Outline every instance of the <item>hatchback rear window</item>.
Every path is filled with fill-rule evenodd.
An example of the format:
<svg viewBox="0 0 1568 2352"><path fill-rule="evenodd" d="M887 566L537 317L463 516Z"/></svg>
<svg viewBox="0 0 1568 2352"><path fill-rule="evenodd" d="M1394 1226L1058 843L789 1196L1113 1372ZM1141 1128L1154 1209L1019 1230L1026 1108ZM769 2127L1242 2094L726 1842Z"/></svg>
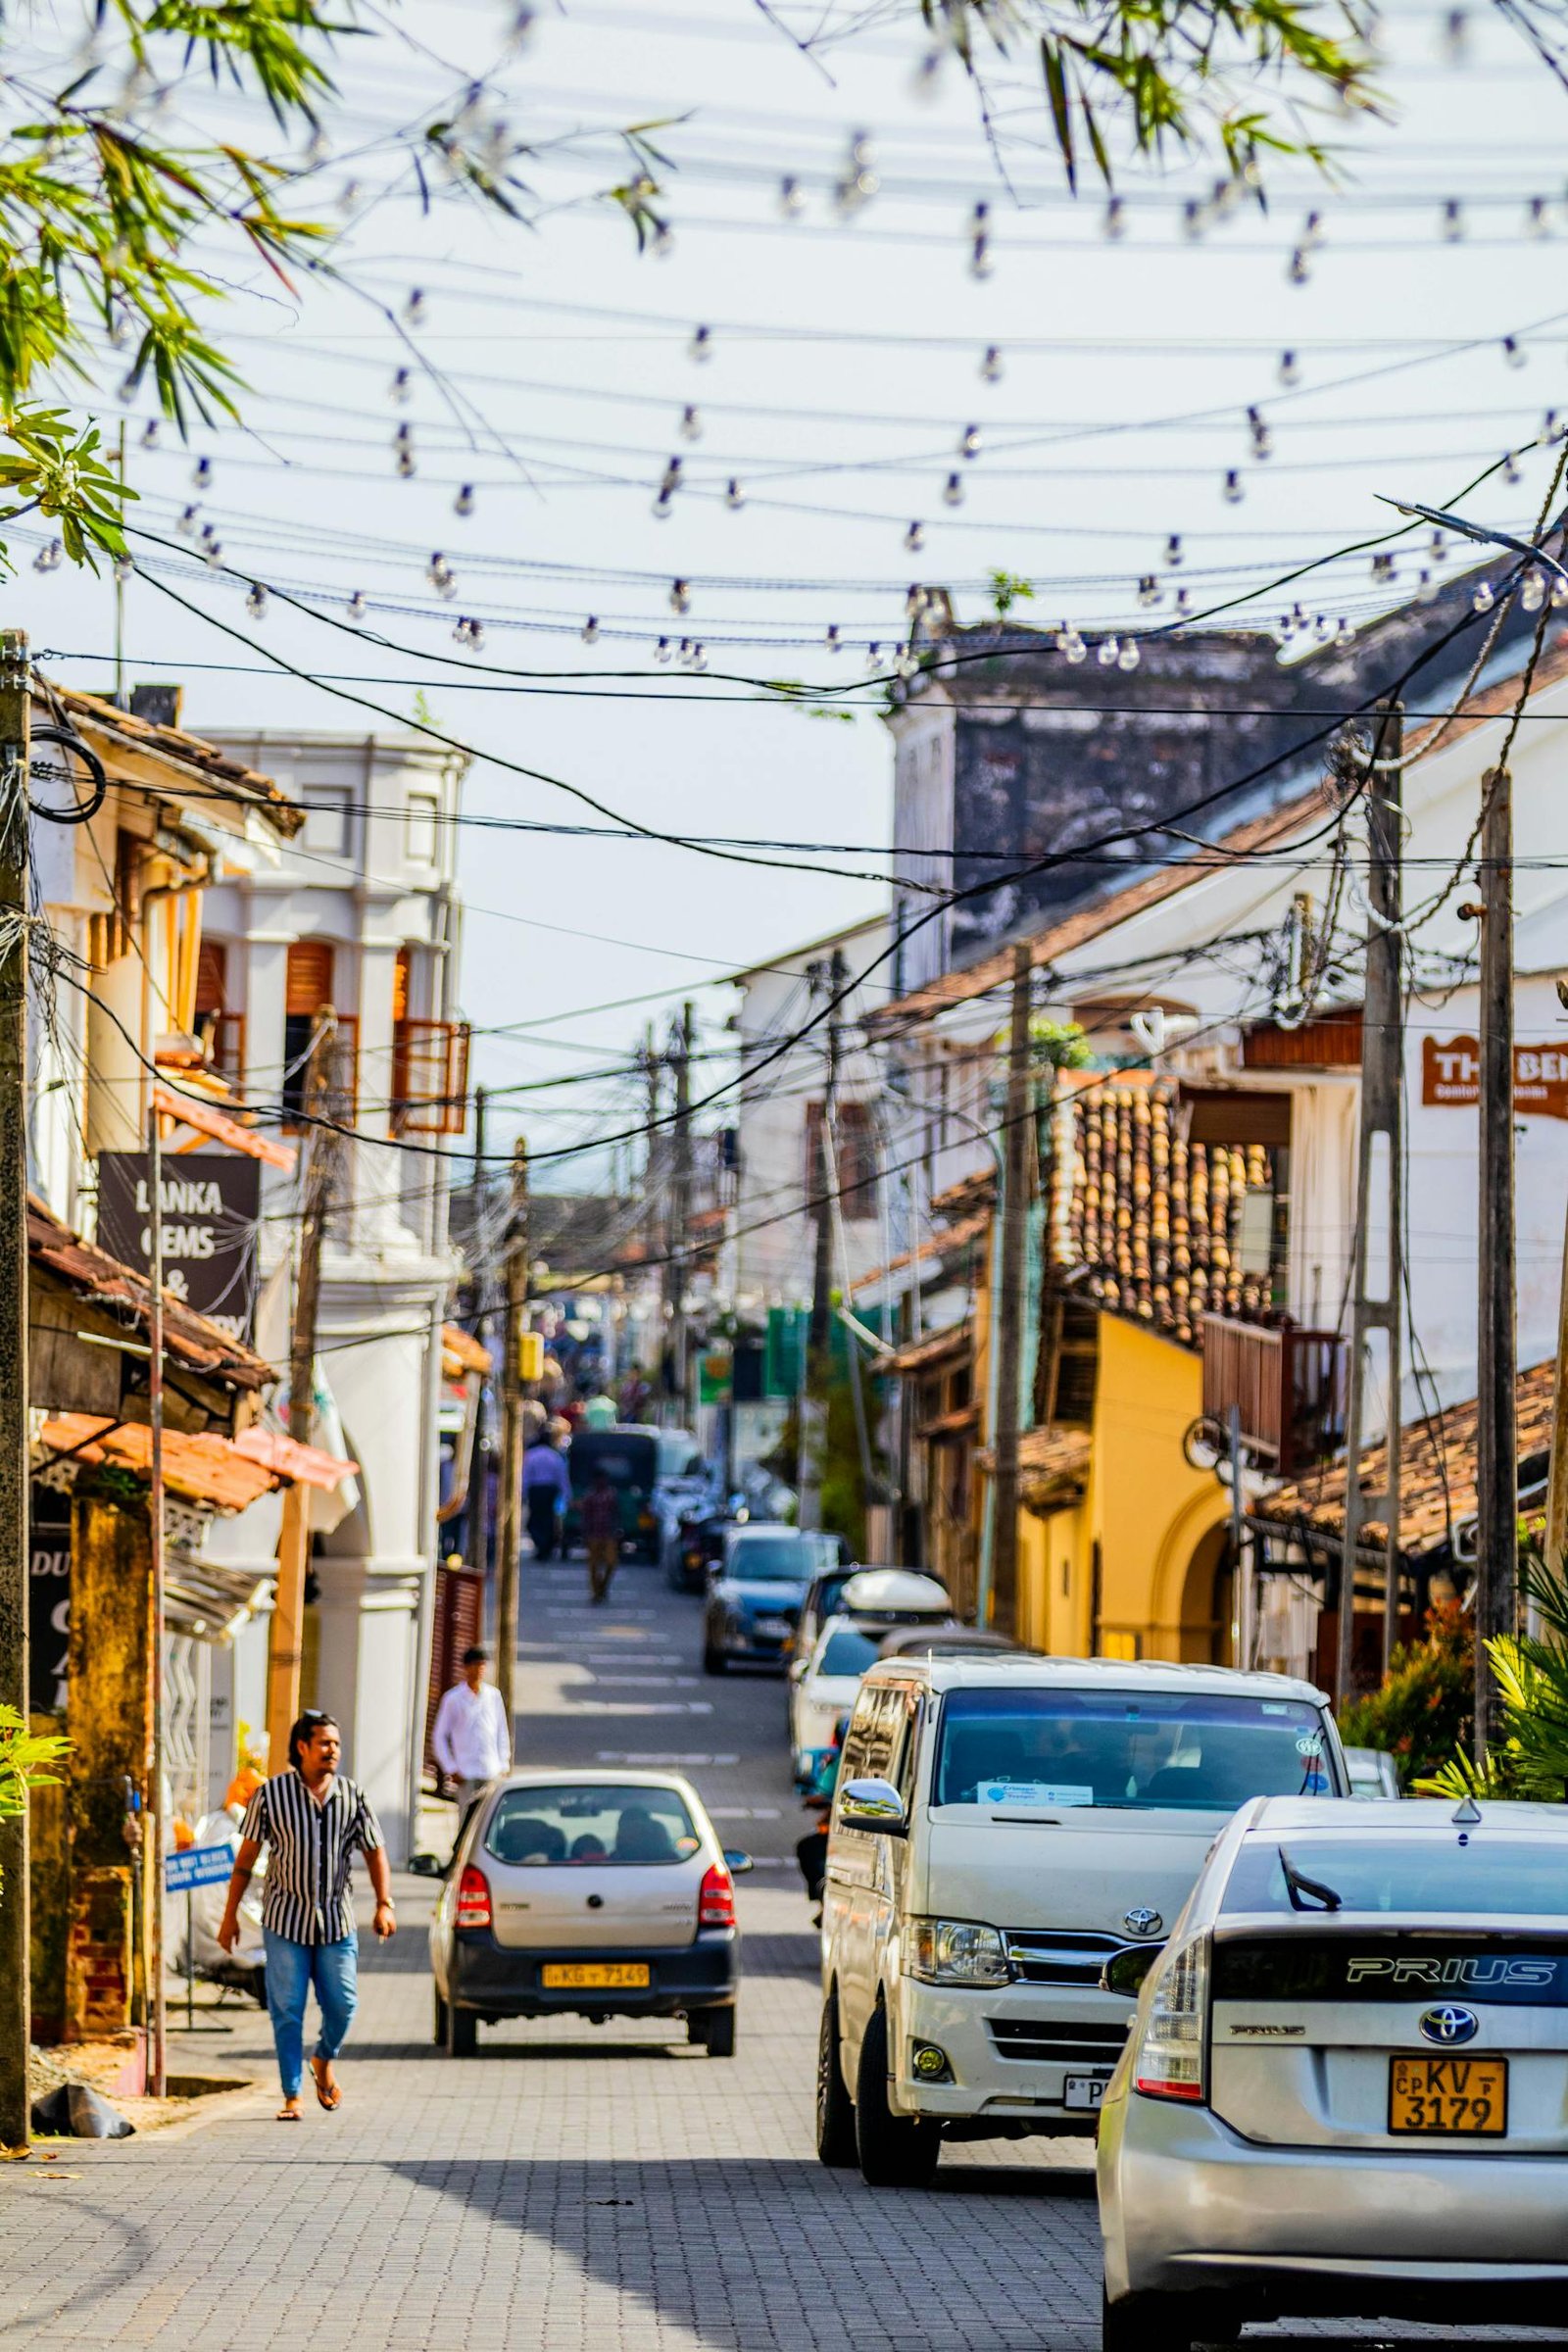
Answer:
<svg viewBox="0 0 1568 2352"><path fill-rule="evenodd" d="M507 1789L499 1799L485 1834L485 1849L500 1863L515 1866L583 1866L674 1864L688 1859L699 1851L700 1841L683 1798L673 1789L611 1785L568 1785Z"/></svg>
<svg viewBox="0 0 1568 2352"><path fill-rule="evenodd" d="M808 1582L819 1566L819 1557L809 1537L758 1535L735 1542L729 1565L734 1576L741 1580Z"/></svg>
<svg viewBox="0 0 1568 2352"><path fill-rule="evenodd" d="M944 1700L933 1802L944 1804L1160 1809L1170 1811L1231 1811L1257 1794L1331 1794L1332 1787L1323 1721L1312 1703L1223 1694L1003 1687L952 1690Z"/></svg>
<svg viewBox="0 0 1568 2352"><path fill-rule="evenodd" d="M1487 1840L1484 1829L1473 1830L1462 1844L1457 1830L1445 1837L1423 1829L1412 1835L1392 1838L1305 1835L1249 1838L1237 1856L1224 1893L1224 1912L1326 1914L1336 1908L1362 1913L1408 1913L1433 1917L1509 1914L1568 1918L1568 1841L1531 1843L1515 1838ZM1286 1875L1287 1862L1294 1879L1296 1901Z"/></svg>
<svg viewBox="0 0 1568 2352"><path fill-rule="evenodd" d="M846 1629L833 1634L827 1639L817 1668L819 1673L832 1677L860 1676L875 1661L878 1643L875 1639L858 1631Z"/></svg>

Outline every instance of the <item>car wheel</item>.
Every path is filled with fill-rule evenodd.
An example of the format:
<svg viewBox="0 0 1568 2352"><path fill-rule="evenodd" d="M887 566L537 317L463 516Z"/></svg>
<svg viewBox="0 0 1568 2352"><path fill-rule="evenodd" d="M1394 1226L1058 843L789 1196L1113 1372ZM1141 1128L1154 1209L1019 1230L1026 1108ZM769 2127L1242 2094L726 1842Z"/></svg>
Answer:
<svg viewBox="0 0 1568 2352"><path fill-rule="evenodd" d="M856 2115L854 2105L844 2082L839 2052L838 2003L836 1990L823 2003L819 2031L815 2106L816 2150L820 2163L832 2169L847 2169L857 2162Z"/></svg>
<svg viewBox="0 0 1568 2352"><path fill-rule="evenodd" d="M726 1672L728 1660L724 1651L706 1644L703 1656L703 1669L706 1675L721 1675Z"/></svg>
<svg viewBox="0 0 1568 2352"><path fill-rule="evenodd" d="M855 2101L857 2152L862 2177L869 2186L922 2187L930 2184L940 2157L941 2135L938 2124L924 2119L906 2119L894 2114L888 2099L889 2057L885 2009L875 2009L863 2036L858 2072Z"/></svg>
<svg viewBox="0 0 1568 2352"><path fill-rule="evenodd" d="M1157 2343L1163 2352L1193 2352L1193 2347L1235 2343L1243 2322L1201 2295L1156 2292L1134 2293L1113 2303L1102 2293L1102 2352L1145 2352Z"/></svg>
<svg viewBox="0 0 1568 2352"><path fill-rule="evenodd" d="M713 2007L707 2013L705 2041L709 2056L717 2059L730 2059L735 2055L737 2035L737 2014L735 2005Z"/></svg>
<svg viewBox="0 0 1568 2352"><path fill-rule="evenodd" d="M448 2039L448 2008L438 1989L433 1989L433 2041L436 2047L445 2047Z"/></svg>
<svg viewBox="0 0 1568 2352"><path fill-rule="evenodd" d="M454 2058L467 2058L476 2055L478 2019L474 2013L453 2005L448 2007L447 2024L447 2053Z"/></svg>
<svg viewBox="0 0 1568 2352"><path fill-rule="evenodd" d="M686 2020L686 2036L689 2045L700 2047L707 2046L709 2012L700 2010L688 2013Z"/></svg>

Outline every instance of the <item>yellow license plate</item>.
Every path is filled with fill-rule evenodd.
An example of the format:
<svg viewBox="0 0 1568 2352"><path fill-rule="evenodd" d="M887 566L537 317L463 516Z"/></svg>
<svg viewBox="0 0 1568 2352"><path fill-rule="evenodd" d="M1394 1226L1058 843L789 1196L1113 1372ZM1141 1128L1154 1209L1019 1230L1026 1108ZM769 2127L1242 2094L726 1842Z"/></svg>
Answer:
<svg viewBox="0 0 1568 2352"><path fill-rule="evenodd" d="M606 1963L602 1964L543 1964L541 1971L541 1983L544 1989L624 1989L647 1988L651 1982L650 1967L645 1963Z"/></svg>
<svg viewBox="0 0 1568 2352"><path fill-rule="evenodd" d="M1506 2130L1508 2064L1504 2058L1396 2058L1391 2059L1389 2128L1391 2133L1502 2135Z"/></svg>

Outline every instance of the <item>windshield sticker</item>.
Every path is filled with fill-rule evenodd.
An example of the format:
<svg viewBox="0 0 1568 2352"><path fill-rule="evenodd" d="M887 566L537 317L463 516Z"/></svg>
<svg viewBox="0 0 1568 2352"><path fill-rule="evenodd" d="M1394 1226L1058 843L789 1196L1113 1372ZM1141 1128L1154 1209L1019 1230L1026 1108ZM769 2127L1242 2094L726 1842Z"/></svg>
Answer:
<svg viewBox="0 0 1568 2352"><path fill-rule="evenodd" d="M992 1782L979 1785L976 1801L992 1805L1016 1804L1035 1806L1093 1806L1095 1799L1093 1788L1087 1785Z"/></svg>
<svg viewBox="0 0 1568 2352"><path fill-rule="evenodd" d="M1316 1733L1306 1733L1297 1738L1295 1744L1297 1753L1304 1758L1320 1756L1324 1747L1321 1735Z"/></svg>
<svg viewBox="0 0 1568 2352"><path fill-rule="evenodd" d="M1302 1785L1302 1792L1308 1795L1316 1796L1330 1794L1330 1783L1327 1775L1317 1770L1311 1770L1304 1775Z"/></svg>

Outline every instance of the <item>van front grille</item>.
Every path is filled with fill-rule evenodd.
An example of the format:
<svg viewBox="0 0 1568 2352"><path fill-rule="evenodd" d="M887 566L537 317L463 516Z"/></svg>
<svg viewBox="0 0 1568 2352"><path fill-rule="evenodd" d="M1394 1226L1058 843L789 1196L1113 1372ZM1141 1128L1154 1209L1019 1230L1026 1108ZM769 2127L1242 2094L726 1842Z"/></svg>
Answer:
<svg viewBox="0 0 1568 2352"><path fill-rule="evenodd" d="M1006 1933L1007 1955L1017 1981L1033 1984L1082 1987L1098 1986L1102 1968L1116 1953L1128 1947L1126 1938L1101 1933L1062 1931L1014 1931Z"/></svg>
<svg viewBox="0 0 1568 2352"><path fill-rule="evenodd" d="M1130 2021L1083 2022L1037 2020L989 2019L987 2023L999 2057L1015 2061L1072 2063L1109 2068L1120 2054Z"/></svg>

